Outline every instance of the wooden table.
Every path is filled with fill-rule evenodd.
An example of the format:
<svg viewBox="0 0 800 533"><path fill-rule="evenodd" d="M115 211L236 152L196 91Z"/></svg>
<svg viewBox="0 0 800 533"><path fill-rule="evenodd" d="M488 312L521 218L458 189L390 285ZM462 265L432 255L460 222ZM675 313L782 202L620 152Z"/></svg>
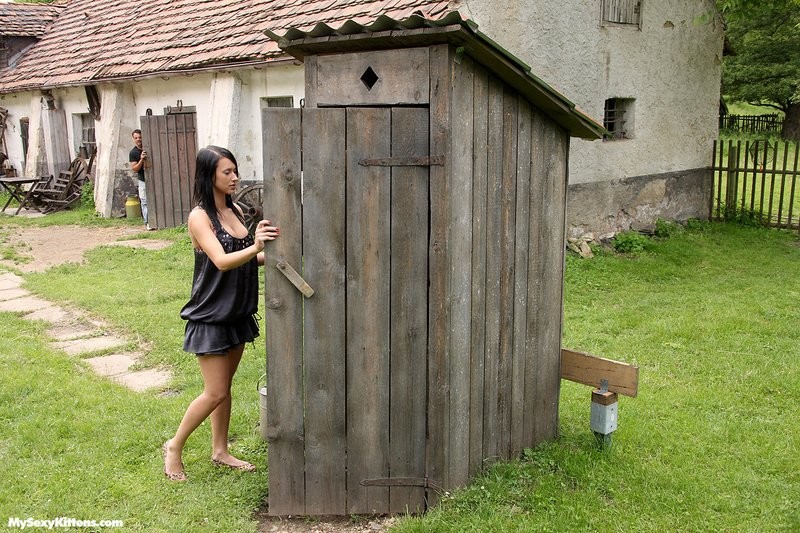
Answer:
<svg viewBox="0 0 800 533"><path fill-rule="evenodd" d="M19 213L22 208L28 206L37 208L29 203L29 198L32 191L32 187L28 190L22 189L26 185L31 185L38 182L39 178L19 177L6 177L0 179L0 184L5 190L9 192L10 197L1 211L5 211L12 199L16 199L20 203L15 215Z"/></svg>

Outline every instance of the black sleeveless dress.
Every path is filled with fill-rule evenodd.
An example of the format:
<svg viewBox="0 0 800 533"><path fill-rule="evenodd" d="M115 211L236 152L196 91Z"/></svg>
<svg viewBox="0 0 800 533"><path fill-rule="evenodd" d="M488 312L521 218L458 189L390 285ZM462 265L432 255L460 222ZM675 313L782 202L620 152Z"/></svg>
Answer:
<svg viewBox="0 0 800 533"><path fill-rule="evenodd" d="M255 257L243 265L225 272L220 271L204 252L195 250L195 261L191 297L180 313L181 318L187 321L183 349L193 354L224 354L235 346L253 341L260 333L254 316L257 312L258 302L258 265ZM251 234L242 239L234 237L225 230L215 216L210 216L215 234L226 254L250 247L254 242Z"/></svg>

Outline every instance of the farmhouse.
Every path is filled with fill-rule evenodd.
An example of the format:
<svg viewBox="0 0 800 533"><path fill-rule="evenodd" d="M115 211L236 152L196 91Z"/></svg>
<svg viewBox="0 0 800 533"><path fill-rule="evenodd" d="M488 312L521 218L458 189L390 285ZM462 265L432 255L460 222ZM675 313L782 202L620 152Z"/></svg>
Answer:
<svg viewBox="0 0 800 533"><path fill-rule="evenodd" d="M382 16L398 22L415 15L434 22L455 11L531 68L531 73L568 97L611 132L607 141L572 140L569 151L568 233L613 231L650 224L658 217L680 219L706 216L709 199L708 154L715 135L723 29L712 1L667 0L661 2L610 0L466 0L458 1L392 0L310 1L156 0L148 2L125 0L66 0L49 5L1 4L0 107L7 109L4 149L17 173L28 176L55 174L78 154L97 150L94 168L96 209L104 216L122 216L126 195L136 190L126 162L133 128L181 123L168 133L175 146L161 160L170 167L158 169L185 180L189 162L179 146L197 147L212 143L228 146L239 156L242 179L254 182L263 181L261 109L278 106L300 107L305 96L303 66L264 32L282 36L291 27L311 32L319 23L335 29L347 24L372 24ZM163 225L179 222L186 206L164 206Z"/></svg>

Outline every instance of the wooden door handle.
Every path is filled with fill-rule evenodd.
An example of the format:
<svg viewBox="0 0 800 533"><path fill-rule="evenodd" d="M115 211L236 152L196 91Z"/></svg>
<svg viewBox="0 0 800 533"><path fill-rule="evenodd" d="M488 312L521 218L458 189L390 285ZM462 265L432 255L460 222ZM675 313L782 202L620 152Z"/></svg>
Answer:
<svg viewBox="0 0 800 533"><path fill-rule="evenodd" d="M285 260L281 260L275 265L286 277L306 298L310 298L314 294L314 290L309 285Z"/></svg>

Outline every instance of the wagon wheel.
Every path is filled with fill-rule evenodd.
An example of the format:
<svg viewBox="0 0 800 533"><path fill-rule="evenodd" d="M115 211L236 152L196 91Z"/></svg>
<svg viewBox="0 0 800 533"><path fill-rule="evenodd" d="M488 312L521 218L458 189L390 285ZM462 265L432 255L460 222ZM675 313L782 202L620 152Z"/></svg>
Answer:
<svg viewBox="0 0 800 533"><path fill-rule="evenodd" d="M263 185L259 184L249 185L240 190L234 197L234 201L239 204L243 212L245 223L249 233L253 234L256 226L263 217Z"/></svg>

